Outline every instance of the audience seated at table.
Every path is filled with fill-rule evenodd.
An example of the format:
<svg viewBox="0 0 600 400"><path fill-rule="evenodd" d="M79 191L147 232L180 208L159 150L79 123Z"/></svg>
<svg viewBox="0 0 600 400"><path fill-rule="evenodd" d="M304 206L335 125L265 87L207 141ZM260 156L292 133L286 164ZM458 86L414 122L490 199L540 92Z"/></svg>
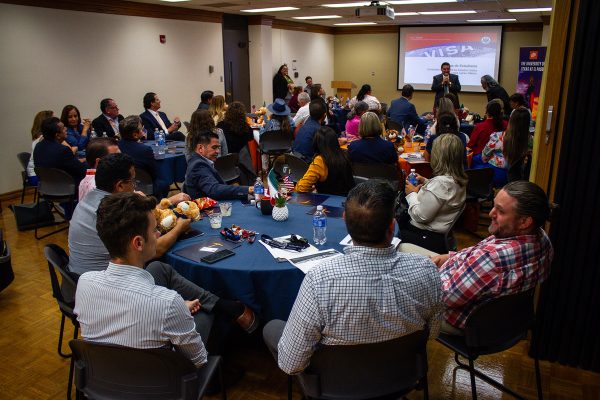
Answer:
<svg viewBox="0 0 600 400"><path fill-rule="evenodd" d="M297 184L295 190L298 192L312 192L315 188L318 193L332 194L335 195L346 196L355 184L352 172L352 168L349 160L345 152L341 150L336 133L330 127L321 127L315 134L313 144L315 155L307 171Z"/></svg>
<svg viewBox="0 0 600 400"><path fill-rule="evenodd" d="M403 86L401 93L401 97L392 101L387 113L389 119L404 127L408 131L409 126L411 125L415 127L417 133L423 134L427 125L427 120L433 119L431 114L427 114L425 119L420 117L417 113L414 105L409 101L413 98L414 89L412 85L407 84Z"/></svg>
<svg viewBox="0 0 600 400"><path fill-rule="evenodd" d="M63 123L56 117L50 117L42 121L41 130L44 139L39 142L35 147L33 154L34 162L36 167L55 168L65 171L72 177L77 186L85 175L86 165L84 162L80 162L73 153L71 148L62 144L65 140L67 135L67 130Z"/></svg>
<svg viewBox="0 0 600 400"><path fill-rule="evenodd" d="M290 116L291 110L289 106L286 106L284 99L275 99L274 103L268 105L267 110L271 113L270 117L260 129L259 133L261 136L264 132L273 131L281 131L281 133L287 137L291 137L295 128L294 120Z"/></svg>
<svg viewBox="0 0 600 400"><path fill-rule="evenodd" d="M443 134L454 134L459 138L463 146L464 158L464 165L467 165L466 155L467 153L466 149L467 137L459 131L458 121L454 112L441 111L437 114L436 127L436 134L433 135L428 142L424 154L424 158L429 161L431 157L432 147L437 138Z"/></svg>
<svg viewBox="0 0 600 400"><path fill-rule="evenodd" d="M35 166L33 154L36 146L43 138L41 130L41 125L44 120L53 116L53 111L49 110L38 111L35 116L33 122L31 130L31 137L32 141L31 150L29 161L27 167L27 180L28 184L33 185L37 185L38 179L35 173Z"/></svg>
<svg viewBox="0 0 600 400"><path fill-rule="evenodd" d="M494 176L493 183L494 187L502 187L506 182L525 179L525 168L528 163L530 133L529 135L530 113L526 108L521 107L512 111L506 131L492 133L481 154L482 161L488 165L494 168Z"/></svg>
<svg viewBox="0 0 600 400"><path fill-rule="evenodd" d="M91 129L91 121L87 118L82 121L78 108L73 105L68 105L63 108L60 119L67 129L67 136L66 141L70 146L75 148L79 151L84 151L90 138Z"/></svg>
<svg viewBox="0 0 600 400"><path fill-rule="evenodd" d="M197 110L208 110L214 96L214 92L210 90L206 90L201 93L201 100L197 108Z"/></svg>
<svg viewBox="0 0 600 400"><path fill-rule="evenodd" d="M207 196L216 200L231 199L246 199L249 194L253 194L253 186L241 186L227 185L219 175L214 166L214 162L217 158L218 152L220 148L218 135L208 131L206 134L194 135L191 141L191 146L194 150L187 167L184 188L184 192L188 193L193 199Z"/></svg>
<svg viewBox="0 0 600 400"><path fill-rule="evenodd" d="M107 137L119 136L119 124L125 117L119 113L119 108L115 101L111 98L105 98L101 100L100 105L101 115L100 115L92 121L92 126L98 136L104 136L105 133Z"/></svg>
<svg viewBox="0 0 600 400"><path fill-rule="evenodd" d="M239 153L243 148L247 146L249 140L253 140L253 135L251 127L247 124L245 106L240 102L235 101L230 105L225 113L224 118L217 126L218 128L222 129L226 138L229 153Z"/></svg>
<svg viewBox="0 0 600 400"><path fill-rule="evenodd" d="M303 92L298 95L299 109L293 119L295 127L302 125L310 116L309 111L309 104L311 100L309 93Z"/></svg>
<svg viewBox="0 0 600 400"><path fill-rule="evenodd" d="M289 106L292 113L296 113L300 107L300 104L298 98L299 94L303 92L303 90L301 86L295 86L292 91L292 95L289 101L288 106Z"/></svg>
<svg viewBox="0 0 600 400"><path fill-rule="evenodd" d="M325 120L327 110L324 101L321 99L315 99L310 101L309 108L310 118L306 120L298 131L293 146L293 152L300 156L301 158L307 162L311 162L314 154L313 151L313 139L316 132L322 125Z"/></svg>
<svg viewBox="0 0 600 400"><path fill-rule="evenodd" d="M437 122L439 118L439 115L446 113L455 114L454 108L453 104L451 100L442 96L438 101L437 106L434 111L435 117L433 123L430 127L430 133L434 136L437 132ZM460 126L460 121L456 115L457 123L456 121L457 126Z"/></svg>
<svg viewBox="0 0 600 400"><path fill-rule="evenodd" d="M213 119L215 126L224 119L224 116L228 106L223 95L217 95L212 98L209 106L208 111Z"/></svg>
<svg viewBox="0 0 600 400"><path fill-rule="evenodd" d="M464 120L468 114L468 110L464 108L462 108L458 101L458 99L456 95L452 93L447 93L442 97L449 99L452 103L452 107L453 105L454 112L459 120L459 124L460 126L460 121Z"/></svg>
<svg viewBox="0 0 600 400"><path fill-rule="evenodd" d="M185 140L185 136L179 130L181 127L181 122L179 117L175 117L173 124L169 119L165 113L159 110L161 107L161 101L157 94L153 92L147 92L143 98L143 105L145 110L140 116L143 126L146 131L146 138L149 140L155 140L155 132L162 130L166 136L166 140L183 141Z"/></svg>
<svg viewBox="0 0 600 400"><path fill-rule="evenodd" d="M252 311L241 303L220 298L182 277L167 264L156 262L146 265L155 255L158 233L156 229L157 222L153 214L156 199L135 193L120 193L104 197L99 203L96 221L98 241L110 256L103 270L87 272L79 277L76 293L74 310L81 328L83 340L117 344L137 348L154 348L173 346L200 368L206 360L206 347L214 354L222 351L219 345L222 341L223 331L221 324L213 323L214 318L235 322L250 333L259 324ZM211 349L211 342L217 345Z"/></svg>
<svg viewBox="0 0 600 400"><path fill-rule="evenodd" d="M363 114L368 111L369 107L367 103L363 101L358 101L348 114L347 121L345 127L345 136L348 143L360 139L359 130L360 121Z"/></svg>
<svg viewBox="0 0 600 400"><path fill-rule="evenodd" d="M376 111L376 112L381 110L381 104L378 99L374 96L372 96L372 90L370 84L364 84L359 91L356 96L351 99L349 104L350 108L353 108L357 102L362 101L366 102L369 106L369 111Z"/></svg>
<svg viewBox="0 0 600 400"><path fill-rule="evenodd" d="M399 218L399 236L403 242L416 244L438 253L443 253L447 252L445 237L445 233L449 231L464 208L466 196L466 187L468 179L463 167L464 148L459 138L452 134L443 134L434 142L431 159L431 166L434 178L426 179L417 174L418 185L414 186L407 180L405 186L406 199L408 206L407 212Z"/></svg>
<svg viewBox="0 0 600 400"><path fill-rule="evenodd" d="M485 120L475 125L467 145L473 152L473 158L472 165L479 164L481 163L481 152L489 140L490 135L495 132L502 132L506 130L508 122L503 119L503 110L501 100L497 99L493 99L486 105Z"/></svg>
<svg viewBox="0 0 600 400"><path fill-rule="evenodd" d="M208 110L204 110L198 109L191 114L190 125L188 133L186 137L186 154L185 152L186 162L189 162L194 151L192 144L193 137L208 132L216 133L219 137L219 142L220 146L218 157L229 154L226 139L222 129L216 127L213 119Z"/></svg>
<svg viewBox="0 0 600 400"><path fill-rule="evenodd" d="M525 181L515 181L506 185L499 191L494 200L494 207L490 213L489 237L475 245L455 253L441 255L433 258L433 262L438 266L442 282L443 298L446 305L445 320L442 324L442 331L452 334L462 335L465 323L472 311L479 305L493 298L527 291L543 281L547 278L553 257L553 250L551 242L542 228L549 215L550 211L547 197L541 188L535 184Z"/></svg>
<svg viewBox="0 0 600 400"><path fill-rule="evenodd" d="M393 143L384 140L381 136L383 129L382 125L377 114L369 111L363 114L360 121L359 130L360 139L352 142L348 147L348 154L352 163L374 164L380 163L397 165L398 157Z"/></svg>
<svg viewBox="0 0 600 400"><path fill-rule="evenodd" d="M276 320L270 321L262 331L267 346L275 356L281 369L288 374L299 374L309 365L312 354L318 346L337 345L352 345L388 341L424 329L429 329L431 339L438 335L443 308L440 277L433 264L428 258L414 254L397 252L391 244L395 228L393 213L396 192L386 183L378 181L369 181L358 185L351 190L345 203L345 223L354 245L345 247L343 255L317 265L306 274L287 322Z"/></svg>
<svg viewBox="0 0 600 400"><path fill-rule="evenodd" d="M80 183L79 188L79 200L81 201L87 193L96 187L95 180L95 174L99 161L108 154L120 153L120 150L118 146L118 141L113 137L101 137L97 138L92 138L88 143L86 149L86 160L88 167L85 176Z"/></svg>

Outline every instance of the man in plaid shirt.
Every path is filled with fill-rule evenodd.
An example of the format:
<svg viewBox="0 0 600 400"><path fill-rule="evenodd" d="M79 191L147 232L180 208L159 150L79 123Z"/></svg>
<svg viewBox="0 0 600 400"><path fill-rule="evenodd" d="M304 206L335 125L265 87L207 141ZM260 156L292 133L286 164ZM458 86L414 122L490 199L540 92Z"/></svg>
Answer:
<svg viewBox="0 0 600 400"><path fill-rule="evenodd" d="M443 297L447 307L442 325L442 331L453 334L462 334L466 321L475 307L493 298L527 291L547 278L553 255L552 245L542 227L549 215L550 211L547 197L541 188L535 184L525 181L516 181L508 184L499 191L494 200L494 206L490 213L491 221L489 228L490 236L476 245L460 251L434 257L432 261L438 266L442 282Z"/></svg>
<svg viewBox="0 0 600 400"><path fill-rule="evenodd" d="M263 333L267 346L275 354L281 369L288 374L298 373L306 368L315 349L322 345L350 345L388 341L429 327L430 337L436 337L439 331L441 315L444 309L439 275L433 263L428 258L414 254L398 253L391 243L395 229L393 207L396 194L387 183L370 181L359 185L350 191L345 206L345 222L354 245L345 248L345 254L325 262L308 272L302 284L288 321L273 320L265 326Z"/></svg>

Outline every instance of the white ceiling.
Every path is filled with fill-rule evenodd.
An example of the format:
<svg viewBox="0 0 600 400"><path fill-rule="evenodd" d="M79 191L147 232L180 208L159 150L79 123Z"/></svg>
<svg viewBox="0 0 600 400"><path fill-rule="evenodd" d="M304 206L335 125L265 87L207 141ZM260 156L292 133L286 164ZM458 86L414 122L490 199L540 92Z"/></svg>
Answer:
<svg viewBox="0 0 600 400"><path fill-rule="evenodd" d="M407 25L430 24L465 24L467 19L477 20L482 19L514 18L519 23L538 23L542 22L541 16L549 16L552 12L509 13L506 9L517 8L527 8L552 7L552 0L460 0L456 3L391 5L396 13L407 12L473 10L477 14L396 16L395 20L377 21L378 25ZM264 13L277 19L331 26L335 23L354 22L360 22L365 21L354 16L355 7L347 8L331 8L323 7L322 4L334 3L348 3L354 1L332 0L289 0L285 1L277 0L194 0L178 2L169 2L157 0L132 0L141 3L147 3L220 12L225 13L249 15L258 15L254 13L244 13L239 10L246 9L289 6L298 8L300 10L280 12L270 12ZM343 16L342 18L323 20L313 20L303 21L294 19L291 17L302 16L333 15Z"/></svg>

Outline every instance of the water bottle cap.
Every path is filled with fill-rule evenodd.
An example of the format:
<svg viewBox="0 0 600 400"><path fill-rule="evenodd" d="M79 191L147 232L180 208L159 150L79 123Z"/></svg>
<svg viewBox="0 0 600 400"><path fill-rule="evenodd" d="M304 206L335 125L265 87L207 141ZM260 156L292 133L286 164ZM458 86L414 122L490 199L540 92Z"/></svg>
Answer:
<svg viewBox="0 0 600 400"><path fill-rule="evenodd" d="M410 170L412 174L413 173L415 172L415 169L412 169Z"/></svg>
<svg viewBox="0 0 600 400"><path fill-rule="evenodd" d="M323 206L322 205L318 205L317 207L317 211L322 211L323 210Z"/></svg>

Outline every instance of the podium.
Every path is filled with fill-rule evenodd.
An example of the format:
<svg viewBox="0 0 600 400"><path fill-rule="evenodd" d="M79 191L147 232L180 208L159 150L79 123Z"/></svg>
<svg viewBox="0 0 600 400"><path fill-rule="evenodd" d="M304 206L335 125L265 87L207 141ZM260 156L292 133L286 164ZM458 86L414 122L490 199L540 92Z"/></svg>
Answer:
<svg viewBox="0 0 600 400"><path fill-rule="evenodd" d="M351 94L351 90L352 88L356 88L356 85L350 81L331 81L331 87L335 89L336 89L338 98L345 98L349 99L352 97Z"/></svg>

